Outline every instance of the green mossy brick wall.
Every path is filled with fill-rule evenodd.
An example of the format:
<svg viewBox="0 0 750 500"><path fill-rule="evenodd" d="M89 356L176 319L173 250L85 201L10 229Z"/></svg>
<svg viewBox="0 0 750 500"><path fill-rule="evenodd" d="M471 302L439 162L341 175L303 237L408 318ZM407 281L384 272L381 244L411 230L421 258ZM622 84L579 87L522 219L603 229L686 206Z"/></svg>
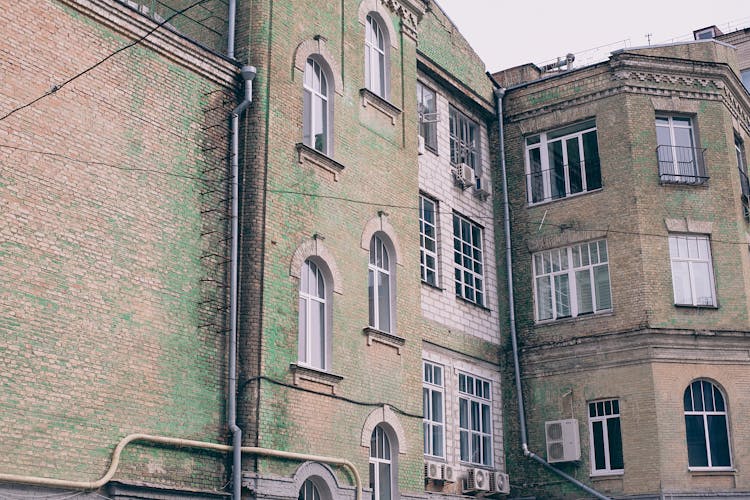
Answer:
<svg viewBox="0 0 750 500"><path fill-rule="evenodd" d="M459 31L437 5L431 3L420 24L420 35L418 43L418 50L435 62L490 103L494 103L493 88L490 80L487 76L484 63L477 55Z"/></svg>
<svg viewBox="0 0 750 500"><path fill-rule="evenodd" d="M226 206L221 202L226 196L227 115L233 100L231 66L213 79L141 45L123 52L44 99L0 121L0 362L3 371L0 386L0 472L78 480L97 480L104 472L117 441L129 433L146 433L216 442L224 442L225 343L223 319ZM2 113L28 102L132 40L57 1L37 0L5 6L0 15L5 30L0 46L4 55L0 101ZM225 478L223 456L174 451L148 446L129 447L115 479L209 490L221 489Z"/></svg>
<svg viewBox="0 0 750 500"><path fill-rule="evenodd" d="M256 2L249 16L253 32L241 42L252 46L249 62L258 67L255 104L250 116L247 141L250 160L244 173L246 210L242 224L246 229L243 250L243 305L241 358L245 380L260 375L294 385L290 363L297 362L299 281L289 273L295 251L318 233L340 272L342 293L333 293L331 372L344 377L335 387L335 395L358 401L390 404L417 417L398 416L408 441L400 444L407 453L399 455L399 483L401 492L420 492L424 489L421 428L421 340L416 321L419 316L419 263L411 256L418 255L417 175L415 102L416 60L415 42L402 34L399 16L382 6L379 11L393 27L395 47L389 47L391 87L388 101L401 110L394 122L372 106L363 107L360 92L364 85L364 26L358 17L359 1L317 2L297 1ZM359 445L365 419L378 405L360 405L262 381L258 400L258 382L245 383L241 395L241 413L247 441L268 448L347 458L367 477L369 447ZM332 158L344 166L336 181L330 173L308 161L299 162L295 144L302 142L302 72L294 67L295 50L318 35L333 58L329 63L344 84L330 93L334 110ZM359 242L366 225L380 210L388 213L386 220L394 227L402 263L396 266L397 294L397 334L407 339L399 354L394 348L380 344L366 345L368 252ZM290 476L300 464L294 461L260 460L256 467L259 474ZM331 387L301 381L300 387L331 394ZM262 309L254 309L249 290L257 291ZM351 478L341 470L338 477L351 485ZM256 223L266 232L251 231Z"/></svg>

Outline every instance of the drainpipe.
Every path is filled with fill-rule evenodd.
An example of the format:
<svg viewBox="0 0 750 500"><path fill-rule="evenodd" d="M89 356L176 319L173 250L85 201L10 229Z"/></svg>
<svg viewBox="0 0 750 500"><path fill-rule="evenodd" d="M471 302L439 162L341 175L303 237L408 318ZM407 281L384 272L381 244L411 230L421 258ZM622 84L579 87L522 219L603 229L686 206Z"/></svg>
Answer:
<svg viewBox="0 0 750 500"><path fill-rule="evenodd" d="M515 315L511 234L509 212L509 202L504 142L503 109L503 98L507 89L500 86L488 71L487 75L495 86L496 110L497 108L501 169L503 185L503 202L507 281L508 287L508 301L510 328L514 366L514 374L517 399L522 451L525 456L539 463L544 467L597 498L604 500L611 500L606 496L595 490L555 467L539 456L529 450L528 443L523 394L521 381Z"/></svg>
<svg viewBox="0 0 750 500"><path fill-rule="evenodd" d="M228 11L228 29L227 52L227 58L234 59L235 32L236 14L236 0L229 0Z"/></svg>
<svg viewBox="0 0 750 500"><path fill-rule="evenodd" d="M243 100L231 113L231 171L232 193L231 222L230 315L229 376L228 399L228 426L233 436L233 460L232 479L233 489L232 496L233 500L241 500L242 471L241 460L242 431L237 425L237 362L238 278L238 261L239 233L238 229L239 207L239 187L238 183L239 171L239 117L252 102L252 82L258 72L254 66L242 66L241 73L245 87L245 95Z"/></svg>

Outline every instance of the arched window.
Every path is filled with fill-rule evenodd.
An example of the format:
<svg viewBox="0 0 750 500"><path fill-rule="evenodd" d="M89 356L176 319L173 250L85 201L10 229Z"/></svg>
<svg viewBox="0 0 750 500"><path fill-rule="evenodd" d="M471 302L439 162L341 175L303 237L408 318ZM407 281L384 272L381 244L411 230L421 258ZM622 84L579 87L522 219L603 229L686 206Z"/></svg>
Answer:
<svg viewBox="0 0 750 500"><path fill-rule="evenodd" d="M392 500L392 496L393 484L391 444L389 437L383 428L379 425L374 428L371 438L369 466L370 472L370 487L373 493L372 500Z"/></svg>
<svg viewBox="0 0 750 500"><path fill-rule="evenodd" d="M308 479L303 484L301 488L299 493L298 500L321 500L321 496L319 491L317 487L312 480Z"/></svg>
<svg viewBox="0 0 750 500"><path fill-rule="evenodd" d="M318 61L312 58L307 58L304 74L304 85L303 143L308 146L325 154L329 154L329 118L330 114L329 103L329 86L324 68Z"/></svg>
<svg viewBox="0 0 750 500"><path fill-rule="evenodd" d="M392 283L391 260L388 249L381 236L375 235L370 242L370 252L368 270L369 317L369 326L384 332L391 333L392 319L391 303L392 299Z"/></svg>
<svg viewBox="0 0 750 500"><path fill-rule="evenodd" d="M379 23L372 15L367 15L366 20L365 57L365 73L366 87L375 94L385 99L387 98L387 82L386 78L387 66L386 38L382 29Z"/></svg>
<svg viewBox="0 0 750 500"><path fill-rule="evenodd" d="M328 314L328 287L324 273L316 263L308 259L304 262L300 275L299 312L299 342L298 351L300 364L326 371L328 362L327 358Z"/></svg>
<svg viewBox="0 0 750 500"><path fill-rule="evenodd" d="M696 380L687 387L684 393L684 409L689 467L694 468L731 468L731 459L729 439L728 416L724 395L718 387L706 380Z"/></svg>

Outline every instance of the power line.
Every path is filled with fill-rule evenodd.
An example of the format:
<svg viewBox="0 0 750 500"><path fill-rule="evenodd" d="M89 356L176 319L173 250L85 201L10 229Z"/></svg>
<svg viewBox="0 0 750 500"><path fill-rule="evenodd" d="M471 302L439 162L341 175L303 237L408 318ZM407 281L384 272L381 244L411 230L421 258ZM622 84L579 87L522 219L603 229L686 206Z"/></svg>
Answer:
<svg viewBox="0 0 750 500"><path fill-rule="evenodd" d="M138 167L123 166L97 161L84 160L59 153L25 148L0 143L0 148L3 148L59 158L78 163L94 166L106 167L124 171L140 172L201 181L212 182L202 177L185 174L174 173L161 170Z"/></svg>
<svg viewBox="0 0 750 500"><path fill-rule="evenodd" d="M61 83L55 85L47 92L27 103L17 107L0 117L0 121L4 120L17 112L34 105L43 99L55 93L73 81L86 74L118 54L134 46L139 44L155 32L174 18L203 3L208 0L198 0L198 1L176 12L157 25L142 36L112 52L97 62Z"/></svg>

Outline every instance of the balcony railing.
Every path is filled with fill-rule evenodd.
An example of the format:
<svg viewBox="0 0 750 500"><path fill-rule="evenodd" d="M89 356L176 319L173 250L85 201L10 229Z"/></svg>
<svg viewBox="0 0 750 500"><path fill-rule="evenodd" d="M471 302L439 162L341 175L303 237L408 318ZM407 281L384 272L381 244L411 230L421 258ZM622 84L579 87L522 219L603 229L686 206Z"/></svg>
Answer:
<svg viewBox="0 0 750 500"><path fill-rule="evenodd" d="M589 162L581 161L570 164L560 165L555 169L541 169L526 175L528 201L531 205L568 197L602 188L602 182L599 159L595 158Z"/></svg>
<svg viewBox="0 0 750 500"><path fill-rule="evenodd" d="M706 174L704 157L705 149L701 148L667 145L661 145L656 148L660 179L662 183L685 184L701 184L707 181L708 177Z"/></svg>

